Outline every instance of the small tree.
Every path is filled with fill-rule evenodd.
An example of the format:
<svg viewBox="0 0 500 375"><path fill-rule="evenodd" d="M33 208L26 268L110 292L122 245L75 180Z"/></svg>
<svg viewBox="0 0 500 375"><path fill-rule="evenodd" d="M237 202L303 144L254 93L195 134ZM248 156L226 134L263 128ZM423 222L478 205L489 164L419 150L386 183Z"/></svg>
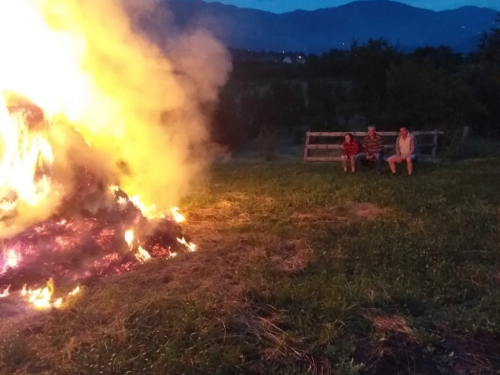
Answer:
<svg viewBox="0 0 500 375"><path fill-rule="evenodd" d="M261 153L265 161L271 161L274 157L278 132L277 128L273 126L266 124L261 124L260 131L258 137L258 141Z"/></svg>
<svg viewBox="0 0 500 375"><path fill-rule="evenodd" d="M386 88L386 75L389 68L401 60L401 54L385 40L381 39L370 40L364 45L353 44L351 48L349 59L350 71L350 75L353 82L353 98L359 105L361 113L371 121L378 123L383 118L383 114L387 105Z"/></svg>
<svg viewBox="0 0 500 375"><path fill-rule="evenodd" d="M447 71L440 69L428 64L418 64L411 61L406 61L401 64L392 66L389 70L387 76L387 89L388 109L385 114L387 122L402 124L408 124L416 127L447 128L460 127L469 123L474 114L485 110L477 100L472 90L461 76L452 74Z"/></svg>
<svg viewBox="0 0 500 375"><path fill-rule="evenodd" d="M497 18L496 27L488 34L484 34L479 45L478 57L479 61L479 68L474 74L476 79L474 84L477 88L477 93L481 100L485 105L489 113L488 119L484 123L482 131L483 135L493 135L498 136L500 133L500 107L499 103L500 93L500 13Z"/></svg>
<svg viewBox="0 0 500 375"><path fill-rule="evenodd" d="M481 41L479 45L479 57L482 63L489 65L489 68L495 70L498 74L500 71L500 14L498 14L496 22L496 27L493 28L489 34L483 34Z"/></svg>

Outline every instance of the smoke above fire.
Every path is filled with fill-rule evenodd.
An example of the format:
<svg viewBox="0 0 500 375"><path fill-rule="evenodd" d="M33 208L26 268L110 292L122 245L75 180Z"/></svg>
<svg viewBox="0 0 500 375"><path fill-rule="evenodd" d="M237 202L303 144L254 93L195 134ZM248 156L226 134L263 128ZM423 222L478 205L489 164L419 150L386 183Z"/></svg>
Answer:
<svg viewBox="0 0 500 375"><path fill-rule="evenodd" d="M84 166L111 185L116 185L150 211L167 212L206 168L210 152L209 131L206 125L207 113L217 99L218 89L225 83L230 69L229 56L224 47L207 33L199 30L186 34L172 34L159 43L150 41L140 30L134 19L147 17L155 3L126 0L1 0L0 5L0 87L5 103L0 110L0 208L4 219L0 225L0 239L12 236L35 222L45 219L57 212L60 201L74 190L79 171L78 166ZM15 205L15 215L9 216L12 210L9 205ZM135 13L133 19L129 16L131 8Z"/></svg>

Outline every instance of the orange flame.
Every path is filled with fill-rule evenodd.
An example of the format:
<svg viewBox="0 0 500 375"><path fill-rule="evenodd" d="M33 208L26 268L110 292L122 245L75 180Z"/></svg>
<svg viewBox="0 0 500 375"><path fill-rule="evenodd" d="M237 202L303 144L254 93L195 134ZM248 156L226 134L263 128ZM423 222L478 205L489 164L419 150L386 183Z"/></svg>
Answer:
<svg viewBox="0 0 500 375"><path fill-rule="evenodd" d="M50 192L50 180L45 174L38 180L35 175L40 165L50 165L53 161L53 155L50 145L40 132L29 131L24 114L18 113L10 116L5 100L0 106L0 139L3 144L3 151L0 163L0 210L7 211L14 211L20 203L29 206L35 206Z"/></svg>
<svg viewBox="0 0 500 375"><path fill-rule="evenodd" d="M185 239L186 238L181 238L183 239L177 239L178 242L186 246L190 252L195 252L197 250L197 246L196 245L192 243L188 243Z"/></svg>
<svg viewBox="0 0 500 375"><path fill-rule="evenodd" d="M149 253L141 247L139 246L138 252L137 252L135 256L138 261L142 263L143 263L151 259L151 257Z"/></svg>
<svg viewBox="0 0 500 375"><path fill-rule="evenodd" d="M38 309L50 308L52 305L50 302L52 294L51 288L47 287L34 290L29 290L26 292L29 297L29 303L33 304L34 307Z"/></svg>
<svg viewBox="0 0 500 375"><path fill-rule="evenodd" d="M2 298L6 297L10 295L9 291L10 287L10 284L7 288L2 291L0 291L0 298Z"/></svg>
<svg viewBox="0 0 500 375"><path fill-rule="evenodd" d="M172 215L174 219L177 223L180 223L185 221L185 217L181 214L179 212L179 208L177 207L173 207L172 210Z"/></svg>
<svg viewBox="0 0 500 375"><path fill-rule="evenodd" d="M132 245L132 243L134 239L134 234L133 230L127 230L125 233L125 240L129 246L130 248Z"/></svg>
<svg viewBox="0 0 500 375"><path fill-rule="evenodd" d="M15 268L18 264L20 260L20 256L14 250L10 249L6 252L4 263L3 273L4 272L9 268Z"/></svg>
<svg viewBox="0 0 500 375"><path fill-rule="evenodd" d="M47 287L39 288L34 290L28 289L24 286L21 292L21 296L25 297L29 297L27 301L37 309L57 308L61 307L64 301L62 297L58 298L52 302L52 298L54 291L54 286L52 278L47 282ZM68 297L74 296L80 292L80 286L77 287L67 294Z"/></svg>

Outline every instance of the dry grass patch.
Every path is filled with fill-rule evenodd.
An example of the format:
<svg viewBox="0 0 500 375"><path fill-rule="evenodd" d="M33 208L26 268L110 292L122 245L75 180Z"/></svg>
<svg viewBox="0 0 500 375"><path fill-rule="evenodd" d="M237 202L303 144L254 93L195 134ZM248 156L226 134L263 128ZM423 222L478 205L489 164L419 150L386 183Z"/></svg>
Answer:
<svg viewBox="0 0 500 375"><path fill-rule="evenodd" d="M330 223L347 223L359 220L374 220L382 217L385 218L390 218L395 216L394 211L388 208L382 208L370 203L346 202L345 204L337 206L319 209L314 212L306 213L299 213L292 215L291 219L296 222L303 223L325 222Z"/></svg>
<svg viewBox="0 0 500 375"><path fill-rule="evenodd" d="M254 373L263 373L265 367L264 366L267 361L285 363L294 363L296 370L305 373L315 375L329 375L333 373L333 367L329 360L323 357L317 357L309 350L305 339L290 334L280 327L282 320L282 312L276 310L268 305L254 304L250 303L242 308L237 309L231 318L226 329L226 335L236 335L240 337L245 337L248 341L253 342L257 346L261 347L261 351L257 357L247 359L253 363L251 367Z"/></svg>
<svg viewBox="0 0 500 375"><path fill-rule="evenodd" d="M374 330L379 333L396 333L405 335L410 338L414 338L415 336L414 331L413 331L404 317L396 315L388 315L381 312L369 312L362 315L371 321L373 325Z"/></svg>
<svg viewBox="0 0 500 375"><path fill-rule="evenodd" d="M189 211L188 219L184 226L197 234L199 233L203 235L208 229L209 231L235 228L252 224L268 218L270 209L274 203L274 199L270 197L253 195L236 192L227 194L215 204L198 207Z"/></svg>

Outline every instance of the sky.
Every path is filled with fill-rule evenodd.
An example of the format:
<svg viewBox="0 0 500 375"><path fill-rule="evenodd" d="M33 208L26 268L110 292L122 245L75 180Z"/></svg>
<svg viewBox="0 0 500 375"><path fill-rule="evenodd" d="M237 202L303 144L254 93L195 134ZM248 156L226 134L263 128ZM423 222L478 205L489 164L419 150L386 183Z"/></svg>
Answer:
<svg viewBox="0 0 500 375"><path fill-rule="evenodd" d="M241 7L250 8L254 8L279 13L301 9L310 10L329 7L334 7L351 2L353 0L206 0L209 1L216 1ZM458 8L464 6L472 5L480 7L485 7L500 10L500 0L400 0L398 1L412 6L431 9L435 11Z"/></svg>

